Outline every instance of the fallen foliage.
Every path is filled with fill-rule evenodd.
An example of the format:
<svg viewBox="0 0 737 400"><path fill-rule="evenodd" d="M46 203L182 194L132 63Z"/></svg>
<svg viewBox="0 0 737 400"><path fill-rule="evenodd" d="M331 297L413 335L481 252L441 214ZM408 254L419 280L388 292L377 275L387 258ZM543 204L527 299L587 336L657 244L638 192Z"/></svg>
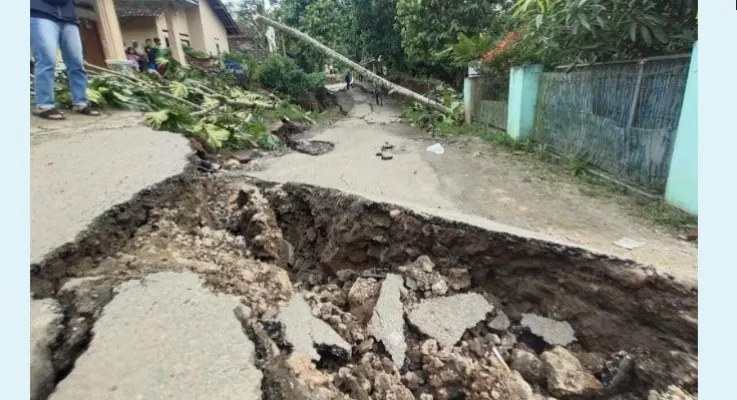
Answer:
<svg viewBox="0 0 737 400"><path fill-rule="evenodd" d="M272 134L267 127L272 123L286 117L295 122L314 123L308 112L286 100L259 88L246 88L238 82L234 75L225 70L215 72L183 67L176 62L167 61L164 76L154 73L126 74L87 64L91 77L87 93L89 101L97 107L141 111L145 112L145 122L153 128L182 134L199 141L208 152L256 147L274 149L283 146L281 139ZM61 73L57 78L55 91L58 103L63 106L71 105L71 96L65 74Z"/></svg>

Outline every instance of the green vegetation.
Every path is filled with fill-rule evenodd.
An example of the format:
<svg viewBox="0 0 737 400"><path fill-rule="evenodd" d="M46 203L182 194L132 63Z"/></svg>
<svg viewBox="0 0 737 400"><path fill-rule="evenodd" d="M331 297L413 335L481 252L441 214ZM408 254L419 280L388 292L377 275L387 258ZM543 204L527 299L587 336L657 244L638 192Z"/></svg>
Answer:
<svg viewBox="0 0 737 400"><path fill-rule="evenodd" d="M259 81L264 87L287 95L296 100L308 95L313 94L317 96L325 96L325 78L323 73L313 73L307 74L290 58L279 56L271 56L261 66L259 77Z"/></svg>
<svg viewBox="0 0 737 400"><path fill-rule="evenodd" d="M577 63L637 58L657 55L689 52L696 38L697 24L696 15L698 3L694 0L661 0L645 1L623 0L518 0L511 12L511 17L517 19L526 28L518 50L534 53L539 62L548 64Z"/></svg>
<svg viewBox="0 0 737 400"><path fill-rule="evenodd" d="M602 197L616 202L631 213L636 216L675 232L683 233L697 225L697 218L686 213L679 209L668 204L661 200L646 196L593 171L584 155L566 158L559 157L552 154L542 145L536 144L530 140L518 141L513 139L503 131L488 129L480 136L487 142L497 148L511 153L537 165L535 169L538 173L545 176L545 180L549 182L555 181L566 175L572 176L579 185L579 191L583 194L594 197Z"/></svg>
<svg viewBox="0 0 737 400"><path fill-rule="evenodd" d="M143 111L148 125L155 129L180 133L200 142L205 149L212 152L228 149L238 149L250 147L275 148L281 145L280 140L271 134L268 127L273 122L286 117L297 122L314 123L321 118L312 113L320 111L326 96L322 74L307 74L294 64L291 60L276 56L257 63L241 53L226 55L225 59L243 61L249 78L246 84L236 79L235 75L226 71L208 72L194 68L185 68L165 56L161 61L167 65L164 76L150 73L130 75L118 73L90 66L91 71L95 73L90 80L88 95L90 102L101 108L112 108ZM56 83L57 100L61 106L70 107L71 99L66 77L61 75ZM307 111L294 103L310 95L315 101L309 103L311 109Z"/></svg>

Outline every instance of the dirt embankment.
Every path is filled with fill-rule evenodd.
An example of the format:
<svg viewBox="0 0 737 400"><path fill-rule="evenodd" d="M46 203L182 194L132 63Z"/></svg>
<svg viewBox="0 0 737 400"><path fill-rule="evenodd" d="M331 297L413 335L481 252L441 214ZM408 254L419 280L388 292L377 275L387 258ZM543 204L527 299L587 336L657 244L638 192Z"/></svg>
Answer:
<svg viewBox="0 0 737 400"><path fill-rule="evenodd" d="M239 177L207 176L188 171L141 193L129 202L109 210L71 244L62 247L32 268L32 289L36 298L56 298L64 309L63 329L50 348L57 381L64 378L91 338L91 328L118 283L163 270L185 270L199 273L213 290L241 296L243 305L234 311L249 338L254 341L264 377L262 388L265 399L521 399L646 398L650 389L697 392L697 292L647 267L578 249L479 228L348 195L335 190L296 184L278 185ZM109 288L90 305L61 289L72 279L94 277L97 288Z"/></svg>

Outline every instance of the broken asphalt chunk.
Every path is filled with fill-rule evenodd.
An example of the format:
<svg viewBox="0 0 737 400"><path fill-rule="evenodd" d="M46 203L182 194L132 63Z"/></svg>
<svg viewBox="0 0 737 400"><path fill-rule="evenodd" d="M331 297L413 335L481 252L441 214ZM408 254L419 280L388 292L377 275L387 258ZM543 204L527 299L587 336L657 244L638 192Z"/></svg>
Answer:
<svg viewBox="0 0 737 400"><path fill-rule="evenodd" d="M305 300L302 293L294 294L286 306L277 317L277 321L285 326L285 339L293 346L294 352L306 355L315 361L319 361L321 357L317 350L318 347L323 348L328 347L334 351L342 353L341 358L349 357L351 350L350 344L346 341L325 322L313 316L309 305Z"/></svg>
<svg viewBox="0 0 737 400"><path fill-rule="evenodd" d="M541 338L547 343L551 345L559 345L564 346L576 341L575 333L572 327L566 322L557 321L534 314L522 314L521 325L529 329L532 333Z"/></svg>
<svg viewBox="0 0 737 400"><path fill-rule="evenodd" d="M451 347L460 340L464 332L486 318L487 314L493 310L493 306L486 301L479 293L466 293L445 297L441 297L423 300L409 312L409 321L423 333L437 340L441 348Z"/></svg>
<svg viewBox="0 0 737 400"><path fill-rule="evenodd" d="M394 274L387 274L381 286L379 297L368 325L368 333L381 341L386 349L389 353L396 368L401 369L405 363L407 347L404 334L404 316L403 305L401 301L401 292L403 285L403 280L401 276Z"/></svg>

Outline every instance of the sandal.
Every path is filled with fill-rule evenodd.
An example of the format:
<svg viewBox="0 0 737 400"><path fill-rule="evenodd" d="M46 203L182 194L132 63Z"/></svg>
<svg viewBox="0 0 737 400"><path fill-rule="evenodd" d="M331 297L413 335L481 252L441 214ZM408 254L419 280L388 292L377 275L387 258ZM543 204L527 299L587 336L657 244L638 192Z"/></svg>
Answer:
<svg viewBox="0 0 737 400"><path fill-rule="evenodd" d="M81 108L75 107L74 106L73 111L76 113L89 116L100 116L101 114L98 110L94 110L88 105L85 106Z"/></svg>
<svg viewBox="0 0 737 400"><path fill-rule="evenodd" d="M34 115L41 118L49 120L55 120L59 121L61 120L65 120L66 118L63 113L62 113L58 110L55 108L52 108L41 111L35 112Z"/></svg>

